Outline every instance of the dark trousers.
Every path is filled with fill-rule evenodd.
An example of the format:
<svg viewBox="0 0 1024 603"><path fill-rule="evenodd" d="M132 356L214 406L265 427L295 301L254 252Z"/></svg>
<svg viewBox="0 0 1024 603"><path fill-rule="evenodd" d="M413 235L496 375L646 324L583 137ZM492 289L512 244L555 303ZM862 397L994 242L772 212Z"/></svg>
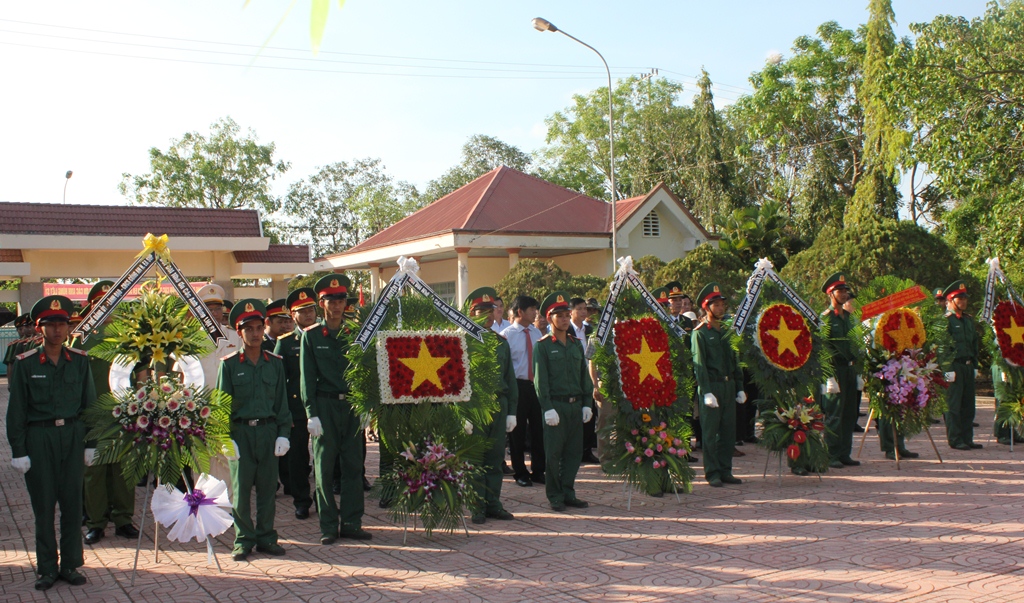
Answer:
<svg viewBox="0 0 1024 603"><path fill-rule="evenodd" d="M973 444L973 423L976 412L975 385L975 365L954 361L952 367L956 375L954 382L950 384L946 392L947 410L945 417L948 444L953 447L960 445L968 445Z"/></svg>
<svg viewBox="0 0 1024 603"><path fill-rule="evenodd" d="M840 393L825 395L822 406L829 435L826 437L831 460L850 459L853 445L853 427L857 420L859 411L861 394L856 387L856 369L850 366L840 366L835 367L835 376L840 388Z"/></svg>
<svg viewBox="0 0 1024 603"><path fill-rule="evenodd" d="M82 421L76 421L61 427L29 426L27 432L26 447L32 465L25 478L35 520L36 568L40 575L56 575L59 570L70 571L83 565L83 542L81 528L83 505L84 442L86 429ZM59 554L55 523L57 506L60 510L60 531Z"/></svg>
<svg viewBox="0 0 1024 603"><path fill-rule="evenodd" d="M599 410L596 404L593 409L594 417L591 421L583 424L583 441L582 443L583 453L581 457L592 453L592 449L597 446L597 437L596 428L598 420Z"/></svg>
<svg viewBox="0 0 1024 603"><path fill-rule="evenodd" d="M309 434L306 425L305 415L303 412L301 421L293 419L293 424L289 434L290 446L288 453L281 458L281 467L285 467L286 471L281 473L281 481L293 498L295 508L307 509L313 504L309 479L311 472L309 446Z"/></svg>
<svg viewBox="0 0 1024 603"><path fill-rule="evenodd" d="M543 418L533 381L517 379L518 392L519 398L517 412L517 427L512 431L510 455L512 465L516 479L531 479L531 472L533 477L541 477L545 475L546 464L544 446ZM531 462L531 471L527 470L525 462L525 444L527 433L529 433L531 450L530 454Z"/></svg>

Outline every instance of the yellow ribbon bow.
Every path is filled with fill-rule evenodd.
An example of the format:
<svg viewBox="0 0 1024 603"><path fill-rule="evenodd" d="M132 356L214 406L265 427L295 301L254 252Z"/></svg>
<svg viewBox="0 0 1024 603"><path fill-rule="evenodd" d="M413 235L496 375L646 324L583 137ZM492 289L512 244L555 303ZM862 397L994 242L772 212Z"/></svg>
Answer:
<svg viewBox="0 0 1024 603"><path fill-rule="evenodd" d="M151 233L147 233L143 239L144 249L135 257L142 257L150 253L154 253L159 258L166 262L170 260L170 253L167 247L168 235L155 236Z"/></svg>

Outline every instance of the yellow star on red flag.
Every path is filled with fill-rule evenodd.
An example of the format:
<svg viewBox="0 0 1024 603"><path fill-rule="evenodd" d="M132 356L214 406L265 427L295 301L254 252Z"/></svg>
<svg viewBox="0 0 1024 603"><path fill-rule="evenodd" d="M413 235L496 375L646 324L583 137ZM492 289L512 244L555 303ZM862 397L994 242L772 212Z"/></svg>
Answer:
<svg viewBox="0 0 1024 603"><path fill-rule="evenodd" d="M437 371L451 359L447 357L433 357L428 349L425 341L421 340L418 356L406 358L398 358L402 363L413 371L414 374L410 391L415 391L423 382L428 381L443 390L443 386Z"/></svg>
<svg viewBox="0 0 1024 603"><path fill-rule="evenodd" d="M665 353L664 351L660 352L652 351L649 346L645 337L641 337L641 352L634 354L627 354L628 358L639 365L641 370L638 382L642 383L649 376L655 377L659 382L664 380L657 366L658 362Z"/></svg>
<svg viewBox="0 0 1024 603"><path fill-rule="evenodd" d="M1010 319L1012 327L1007 327L1002 330L1010 337L1011 345L1018 344L1024 344L1024 325L1018 325L1015 318L1011 316Z"/></svg>

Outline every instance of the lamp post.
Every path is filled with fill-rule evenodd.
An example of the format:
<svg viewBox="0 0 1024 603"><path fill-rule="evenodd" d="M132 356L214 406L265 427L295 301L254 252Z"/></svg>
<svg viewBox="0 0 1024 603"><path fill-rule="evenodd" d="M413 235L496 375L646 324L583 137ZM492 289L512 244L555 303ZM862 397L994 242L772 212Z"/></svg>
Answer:
<svg viewBox="0 0 1024 603"><path fill-rule="evenodd" d="M591 50L599 56L606 70L608 82L609 147L610 165L611 209L612 262L612 273L616 271L617 248L617 223L614 148L614 132L612 80L609 67L602 54L593 47L577 38L558 28L553 24L545 19L537 17L532 20L533 27L539 31L548 31L560 33Z"/></svg>
<svg viewBox="0 0 1024 603"><path fill-rule="evenodd" d="M73 174L73 170L68 170L65 175L66 179L63 195L63 204L66 204L66 193L67 185L69 181Z"/></svg>

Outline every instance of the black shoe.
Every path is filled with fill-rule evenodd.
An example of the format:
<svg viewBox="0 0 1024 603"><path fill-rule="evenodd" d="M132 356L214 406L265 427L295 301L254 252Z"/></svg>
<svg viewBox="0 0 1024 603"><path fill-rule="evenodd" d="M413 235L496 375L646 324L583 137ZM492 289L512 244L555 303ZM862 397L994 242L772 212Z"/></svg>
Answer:
<svg viewBox="0 0 1024 603"><path fill-rule="evenodd" d="M367 478L363 477L362 480L362 485L364 492L369 491L372 489L372 485L370 483Z"/></svg>
<svg viewBox="0 0 1024 603"><path fill-rule="evenodd" d="M533 483L540 484L545 484L546 482L545 475L541 474L539 475L531 476L531 480Z"/></svg>
<svg viewBox="0 0 1024 603"><path fill-rule="evenodd" d="M327 536L325 535L320 538L321 545L329 545L334 543L338 539L333 536Z"/></svg>
<svg viewBox="0 0 1024 603"><path fill-rule="evenodd" d="M570 507L583 509L589 507L589 503L585 501L578 499L573 499L569 500L565 500L564 503L565 505Z"/></svg>
<svg viewBox="0 0 1024 603"><path fill-rule="evenodd" d="M592 451L588 450L582 456L581 464L600 464L599 459L594 455Z"/></svg>
<svg viewBox="0 0 1024 603"><path fill-rule="evenodd" d="M297 507L295 510L295 516L297 519L304 520L309 518L309 507Z"/></svg>
<svg viewBox="0 0 1024 603"><path fill-rule="evenodd" d="M129 523L122 526L117 527L115 530L115 534L125 538L134 539L139 537L139 531L136 527Z"/></svg>
<svg viewBox="0 0 1024 603"><path fill-rule="evenodd" d="M1009 437L1005 437L1007 438L1000 438L998 439L998 443L1002 445L1010 445L1011 441Z"/></svg>
<svg viewBox="0 0 1024 603"><path fill-rule="evenodd" d="M232 559L237 562L246 561L248 557L251 553L251 549L247 549L240 546L238 546L233 549L232 554Z"/></svg>
<svg viewBox="0 0 1024 603"><path fill-rule="evenodd" d="M332 491L334 495L340 495L341 493L341 488L340 483L336 482L335 482L332 487Z"/></svg>
<svg viewBox="0 0 1024 603"><path fill-rule="evenodd" d="M378 508L385 509L390 508L393 504L393 500L388 498L381 498L378 504Z"/></svg>
<svg viewBox="0 0 1024 603"><path fill-rule="evenodd" d="M858 411L858 417L863 417L867 416L867 413L862 412Z"/></svg>
<svg viewBox="0 0 1024 603"><path fill-rule="evenodd" d="M34 586L36 590L47 590L53 586L56 581L58 577L56 574L48 574L44 575L40 575L36 581Z"/></svg>
<svg viewBox="0 0 1024 603"><path fill-rule="evenodd" d="M965 451L969 451L973 449L968 445L966 444L957 444L959 445L951 446L951 447L955 449Z"/></svg>
<svg viewBox="0 0 1024 603"><path fill-rule="evenodd" d="M565 504L558 503L560 504L551 504L551 509L557 512L562 512L566 511L567 508Z"/></svg>
<svg viewBox="0 0 1024 603"><path fill-rule="evenodd" d="M981 426L976 422L972 422L972 426L976 428Z"/></svg>
<svg viewBox="0 0 1024 603"><path fill-rule="evenodd" d="M489 518L505 521L514 519L514 515L506 510L505 509L501 509L497 511L489 511L485 513L485 517Z"/></svg>
<svg viewBox="0 0 1024 603"><path fill-rule="evenodd" d="M734 447L734 449L732 455L734 458L746 456L746 453L743 452Z"/></svg>
<svg viewBox="0 0 1024 603"><path fill-rule="evenodd" d="M942 423L941 419L933 418L929 420L931 424L938 424Z"/></svg>
<svg viewBox="0 0 1024 603"><path fill-rule="evenodd" d="M841 458L840 461L842 465L849 466L858 466L861 464L860 461L855 460L851 458L847 457L848 458Z"/></svg>
<svg viewBox="0 0 1024 603"><path fill-rule="evenodd" d="M709 479L708 483L710 487L719 488L723 487L723 481L717 478L715 478L710 480Z"/></svg>
<svg viewBox="0 0 1024 603"><path fill-rule="evenodd" d="M721 478L722 482L726 484L742 484L742 480L731 475L726 475Z"/></svg>
<svg viewBox="0 0 1024 603"><path fill-rule="evenodd" d="M919 458L920 454L913 452L904 449L899 451L899 455L901 459L903 458L912 459Z"/></svg>
<svg viewBox="0 0 1024 603"><path fill-rule="evenodd" d="M885 458L889 460L896 460L896 457L895 452L891 451L887 451L886 453L885 451ZM901 452L900 456L903 457L903 455Z"/></svg>
<svg viewBox="0 0 1024 603"><path fill-rule="evenodd" d="M84 543L88 545L92 545L98 542L104 538L104 530L99 528L89 529L84 539Z"/></svg>
<svg viewBox="0 0 1024 603"><path fill-rule="evenodd" d="M865 430L865 428L855 423L855 424L851 430L855 433L863 433Z"/></svg>
<svg viewBox="0 0 1024 603"><path fill-rule="evenodd" d="M746 438L745 437L743 441L748 443L755 444L759 443L759 438L756 436L750 436Z"/></svg>
<svg viewBox="0 0 1024 603"><path fill-rule="evenodd" d="M479 525L486 523L486 519L485 515L479 514L475 514L472 516L471 523Z"/></svg>
<svg viewBox="0 0 1024 603"><path fill-rule="evenodd" d="M808 476L809 472L803 467L794 467L790 470L794 475L801 476Z"/></svg>
<svg viewBox="0 0 1024 603"><path fill-rule="evenodd" d="M833 460L829 462L829 467L839 469L844 467L845 466L841 461L837 460Z"/></svg>
<svg viewBox="0 0 1024 603"><path fill-rule="evenodd" d="M744 444L743 440L742 439L736 441L735 444L736 447L743 446Z"/></svg>
<svg viewBox="0 0 1024 603"><path fill-rule="evenodd" d="M87 583L87 579L75 569L68 570L62 570L59 574L59 578L67 582L73 586L80 586Z"/></svg>
<svg viewBox="0 0 1024 603"><path fill-rule="evenodd" d="M286 550L278 544L274 543L275 544L261 545L257 545L256 550L259 552L274 556L282 556L286 554Z"/></svg>
<svg viewBox="0 0 1024 603"><path fill-rule="evenodd" d="M516 478L515 483L522 487L533 487L533 482L526 478Z"/></svg>
<svg viewBox="0 0 1024 603"><path fill-rule="evenodd" d="M972 449L982 449L984 445L973 443L971 443L967 445Z"/></svg>
<svg viewBox="0 0 1024 603"><path fill-rule="evenodd" d="M502 471L503 475L510 475L514 474L514 470L510 467L509 467L507 463L503 463L502 467Z"/></svg>
<svg viewBox="0 0 1024 603"><path fill-rule="evenodd" d="M372 534L360 528L359 529L348 531L349 530L339 532L339 538L366 541L372 539Z"/></svg>
<svg viewBox="0 0 1024 603"><path fill-rule="evenodd" d="M691 454L687 454L685 458L688 463L694 463L699 462L699 458L694 456Z"/></svg>

